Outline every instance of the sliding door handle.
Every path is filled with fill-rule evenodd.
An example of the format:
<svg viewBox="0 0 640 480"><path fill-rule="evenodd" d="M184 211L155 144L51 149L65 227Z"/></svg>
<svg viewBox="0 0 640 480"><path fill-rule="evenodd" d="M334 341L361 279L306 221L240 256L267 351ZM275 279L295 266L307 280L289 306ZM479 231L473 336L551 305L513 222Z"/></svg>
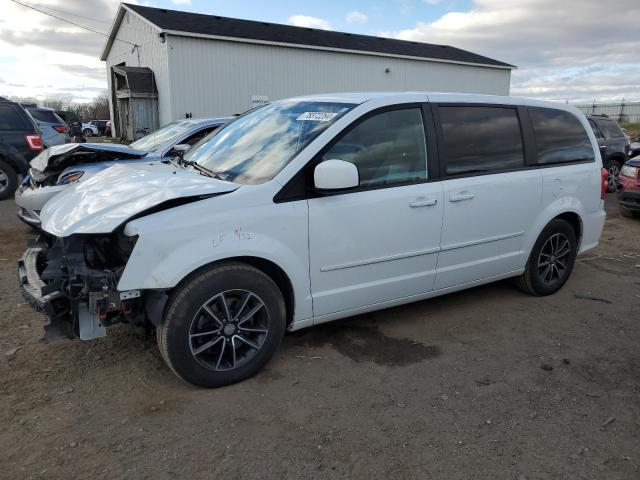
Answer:
<svg viewBox="0 0 640 480"><path fill-rule="evenodd" d="M450 194L449 199L452 202L458 202L463 201L470 200L474 198L474 194L469 192L460 192L456 194Z"/></svg>
<svg viewBox="0 0 640 480"><path fill-rule="evenodd" d="M437 204L437 199L431 198L421 197L419 197L409 203L409 206L413 208L427 206L433 206Z"/></svg>

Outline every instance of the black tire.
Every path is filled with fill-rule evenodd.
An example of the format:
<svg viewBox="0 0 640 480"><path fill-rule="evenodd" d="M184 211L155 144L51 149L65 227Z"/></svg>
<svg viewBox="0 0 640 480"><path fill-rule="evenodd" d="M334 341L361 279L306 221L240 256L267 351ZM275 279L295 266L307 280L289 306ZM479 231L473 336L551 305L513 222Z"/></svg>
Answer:
<svg viewBox="0 0 640 480"><path fill-rule="evenodd" d="M640 216L640 212L635 211L627 208L619 204L619 212L622 217L629 218L639 218Z"/></svg>
<svg viewBox="0 0 640 480"><path fill-rule="evenodd" d="M554 219L544 228L533 247L524 272L516 281L517 286L526 293L537 296L551 295L559 290L566 282L572 272L577 254L577 240L575 231L569 223L560 219ZM569 251L564 257L552 255L547 255L550 241L552 247L554 239L567 240ZM544 263L548 258L550 262L551 278L548 277L548 272Z"/></svg>
<svg viewBox="0 0 640 480"><path fill-rule="evenodd" d="M93 131L90 129L84 129L83 132L83 136L88 138L93 136Z"/></svg>
<svg viewBox="0 0 640 480"><path fill-rule="evenodd" d="M263 272L249 265L236 262L229 262L217 265L197 273L180 286L169 301L163 320L158 329L157 338L161 354L174 373L186 382L196 386L208 388L224 386L244 380L254 375L262 369L275 353L284 335L286 324L286 309L282 294L276 284ZM240 321L255 308L259 308L250 320ZM201 333L212 329L218 329L218 333ZM236 360L242 353L246 357ZM244 295L250 297L245 302ZM211 346L203 348L215 341Z"/></svg>
<svg viewBox="0 0 640 480"><path fill-rule="evenodd" d="M0 200L4 200L12 197L16 190L18 185L18 179L17 174L13 168L8 164L4 161L0 159Z"/></svg>
<svg viewBox="0 0 640 480"><path fill-rule="evenodd" d="M607 185L607 192L610 193L617 191L617 180L622 164L619 160L615 159L611 159L605 162L605 168L608 172Z"/></svg>

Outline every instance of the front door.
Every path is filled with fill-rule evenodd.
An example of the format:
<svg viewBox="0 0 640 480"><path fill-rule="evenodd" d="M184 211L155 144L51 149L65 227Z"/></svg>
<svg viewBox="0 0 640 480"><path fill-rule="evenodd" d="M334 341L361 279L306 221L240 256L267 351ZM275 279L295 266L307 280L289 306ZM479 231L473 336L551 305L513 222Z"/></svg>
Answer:
<svg viewBox="0 0 640 480"><path fill-rule="evenodd" d="M423 113L419 106L377 112L358 122L323 154L321 160L338 159L352 162L357 166L360 178L360 187L354 191L309 199L310 274L314 313L316 317L372 305L425 293L433 288L442 226L443 198L442 188L439 182L429 182Z"/></svg>

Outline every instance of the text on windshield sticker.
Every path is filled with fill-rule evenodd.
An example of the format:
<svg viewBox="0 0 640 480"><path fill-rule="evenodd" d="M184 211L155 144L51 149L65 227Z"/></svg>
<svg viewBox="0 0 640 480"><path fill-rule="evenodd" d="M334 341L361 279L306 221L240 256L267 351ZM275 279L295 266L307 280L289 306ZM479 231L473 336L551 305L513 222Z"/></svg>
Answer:
<svg viewBox="0 0 640 480"><path fill-rule="evenodd" d="M329 121L335 117L338 113L324 112L305 112L296 119L299 121L319 121L324 122Z"/></svg>

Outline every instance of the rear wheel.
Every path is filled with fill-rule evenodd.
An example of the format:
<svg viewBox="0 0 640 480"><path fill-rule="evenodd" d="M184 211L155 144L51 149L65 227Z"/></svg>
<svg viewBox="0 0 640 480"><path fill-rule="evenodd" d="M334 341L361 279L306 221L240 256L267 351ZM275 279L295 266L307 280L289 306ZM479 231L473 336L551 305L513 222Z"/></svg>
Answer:
<svg viewBox="0 0 640 480"><path fill-rule="evenodd" d="M566 221L559 219L554 219L544 229L536 241L529 258L524 272L517 280L518 287L529 294L540 296L549 295L558 291L566 282L572 271L577 253L577 239L573 227Z"/></svg>
<svg viewBox="0 0 640 480"><path fill-rule="evenodd" d="M617 182L618 178L622 165L619 160L613 159L607 162L605 167L608 171L607 182L607 192L611 193L616 191L617 187Z"/></svg>
<svg viewBox="0 0 640 480"><path fill-rule="evenodd" d="M0 159L0 200L4 200L12 196L16 189L18 185L18 178L16 173L14 169L8 164L4 161Z"/></svg>
<svg viewBox="0 0 640 480"><path fill-rule="evenodd" d="M219 387L240 381L252 376L262 369L276 351L284 334L286 323L285 304L281 293L276 284L260 270L242 263L225 263L199 273L184 284L172 298L158 332L159 347L165 361L178 376L187 382L200 387Z"/></svg>

